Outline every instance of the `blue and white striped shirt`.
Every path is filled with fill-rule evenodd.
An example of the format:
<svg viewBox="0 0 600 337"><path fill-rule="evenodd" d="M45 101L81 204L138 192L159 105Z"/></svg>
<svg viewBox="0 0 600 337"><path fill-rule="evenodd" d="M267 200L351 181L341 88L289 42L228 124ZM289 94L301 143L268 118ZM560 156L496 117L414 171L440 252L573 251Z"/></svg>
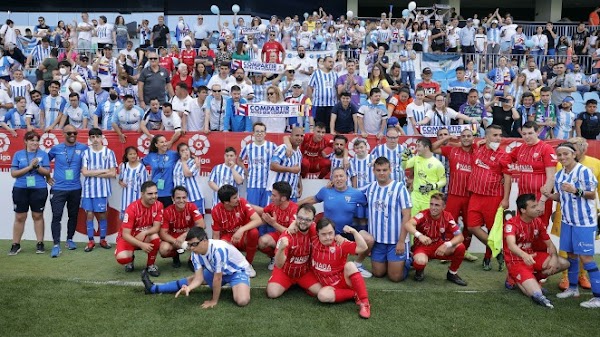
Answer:
<svg viewBox="0 0 600 337"><path fill-rule="evenodd" d="M397 145L395 149L389 149L386 144L377 145L371 152L370 155L371 164L378 158L381 157L386 157L390 161L391 173L391 179L400 182L405 182L405 175L404 171L401 166L402 156L403 152L407 149L402 145Z"/></svg>
<svg viewBox="0 0 600 337"><path fill-rule="evenodd" d="M583 227L597 227L596 199L586 199L575 194L563 191L561 187L563 183L573 184L577 189L581 189L585 192L590 191L596 191L598 182L592 171L588 168L578 162L571 171L567 173L564 168L559 171L555 174L554 190L559 192L561 212L562 214L561 222L570 226Z"/></svg>
<svg viewBox="0 0 600 337"><path fill-rule="evenodd" d="M350 177L357 177L357 184L356 188L361 189L369 184L375 180L371 164L371 159L368 154L365 158L361 159L354 157L350 159Z"/></svg>
<svg viewBox="0 0 600 337"><path fill-rule="evenodd" d="M50 45L46 48L44 48L42 44L39 44L32 50L31 55L35 65L39 65L44 59L50 57L50 53L51 49Z"/></svg>
<svg viewBox="0 0 600 337"><path fill-rule="evenodd" d="M368 202L368 231L374 238L376 243L389 244L394 244L398 243L401 231L402 223L402 209L413 208L408 190L404 184L396 181L392 181L386 186L381 186L376 182L371 183L365 191Z"/></svg>
<svg viewBox="0 0 600 337"><path fill-rule="evenodd" d="M498 28L489 28L487 32L487 37L488 43L490 42L494 42L498 44L500 43L500 29Z"/></svg>
<svg viewBox="0 0 600 337"><path fill-rule="evenodd" d="M149 180L149 175L144 165L140 163L136 168L132 168L129 163L122 163L119 167L119 175L118 179L128 185L127 187L122 189L121 200L121 212L124 212L129 205L140 198L141 194L141 185L145 182Z"/></svg>
<svg viewBox="0 0 600 337"><path fill-rule="evenodd" d="M409 51L405 49L402 49L399 54L400 57L406 57L409 59L408 60L400 62L401 70L402 71L406 71L404 72L410 71L415 72L414 61L411 57L412 55L416 55L416 53L413 49Z"/></svg>
<svg viewBox="0 0 600 337"><path fill-rule="evenodd" d="M80 102L78 107L74 108L69 104L65 106L64 111L63 109L63 114L67 115L69 119L69 124L73 126L78 129L83 129L83 123L84 119L88 119L88 124L90 116L87 104ZM89 129L89 123L88 126Z"/></svg>
<svg viewBox="0 0 600 337"><path fill-rule="evenodd" d="M204 199L199 185L197 179L200 174L200 168L196 166L194 159L191 158L186 161L188 167L192 173L192 177L185 177L183 170L183 165L180 159L174 166L173 173L173 178L174 186L184 186L188 191L188 200L192 202L198 201Z"/></svg>
<svg viewBox="0 0 600 337"><path fill-rule="evenodd" d="M288 182L292 188L291 198L299 198L298 191L298 182L300 178L300 173L295 174L288 172L276 172L272 170L269 170L267 185L267 191L272 191L272 186L274 182L283 181ZM270 161L286 167L294 167L301 166L302 158L302 154L299 148L294 151L291 157L286 156L287 145L283 144L277 147Z"/></svg>
<svg viewBox="0 0 600 337"><path fill-rule="evenodd" d="M54 123L58 117L62 112L67 102L63 97L59 96L54 97L49 95L43 98L39 108L44 112L45 116L45 127L47 127Z"/></svg>
<svg viewBox="0 0 600 337"><path fill-rule="evenodd" d="M88 170L101 170L105 169L116 168L117 166L116 158L114 152L106 147L104 147L99 151L95 151L91 148L89 148L84 152L82 160L82 167ZM108 197L112 194L111 185L111 178L93 177L85 177L82 192L82 197L87 198L103 198Z"/></svg>
<svg viewBox="0 0 600 337"><path fill-rule="evenodd" d="M208 180L214 182L219 188L227 184L231 185L237 188L239 187L238 183L235 180L231 168L224 164L219 164L212 169ZM244 178L244 171L242 167L235 165L234 170ZM217 191L213 191L213 207L219 202L218 195Z"/></svg>
<svg viewBox="0 0 600 337"><path fill-rule="evenodd" d="M217 273L221 273L225 276L229 276L239 272L247 272L249 265L248 261L246 259L237 248L225 241L209 239L208 242L208 249L206 254L202 255L195 253L191 253L191 258L195 271L205 269L214 274Z"/></svg>
<svg viewBox="0 0 600 337"><path fill-rule="evenodd" d="M124 105L118 100L113 102L109 99L102 104L98 106L95 112L96 116L101 119L101 123L100 128L104 130L112 130L112 121L115 111L119 111Z"/></svg>
<svg viewBox="0 0 600 337"><path fill-rule="evenodd" d="M26 80L23 80L19 82L15 81L17 80L13 80L9 82L9 84L11 89L13 101L16 97L22 96L20 97L25 97L28 104L31 102L30 91L34 89L34 88L30 81Z"/></svg>
<svg viewBox="0 0 600 337"><path fill-rule="evenodd" d="M21 115L16 108L13 108L7 112L4 116L0 117L0 122L3 122L12 127L12 129L25 129L27 128L26 121L27 114L26 113L26 109Z"/></svg>
<svg viewBox="0 0 600 337"><path fill-rule="evenodd" d="M333 71L326 73L319 69L312 74L308 85L313 88L313 93L312 102L314 107L321 107L334 106L337 102L337 92L336 85L338 77L337 73Z"/></svg>
<svg viewBox="0 0 600 337"><path fill-rule="evenodd" d="M260 188L264 189L266 188L269 171L269 167L273 154L277 147L273 142L265 141L262 145L258 145L253 142L246 145L241 151L239 157L242 160L247 160L248 166L247 188Z"/></svg>

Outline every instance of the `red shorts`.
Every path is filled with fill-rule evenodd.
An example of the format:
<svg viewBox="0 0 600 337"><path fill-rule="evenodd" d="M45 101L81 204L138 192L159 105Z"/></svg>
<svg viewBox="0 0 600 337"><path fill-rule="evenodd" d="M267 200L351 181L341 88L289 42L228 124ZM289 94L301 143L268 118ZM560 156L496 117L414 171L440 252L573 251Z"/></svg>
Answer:
<svg viewBox="0 0 600 337"><path fill-rule="evenodd" d="M310 270L302 276L298 278L293 278L286 274L282 269L275 267L270 278L269 277L268 283L276 283L282 286L285 290L289 289L292 285L297 284L303 289L308 290L312 285L318 284L318 280L312 271Z"/></svg>
<svg viewBox="0 0 600 337"><path fill-rule="evenodd" d="M467 218L469 202L470 196L461 196L450 194L448 196L445 210L449 212L453 216L454 220L458 223L459 216L463 215L462 216L463 220L462 218L463 227L467 227L466 224L468 223Z"/></svg>
<svg viewBox="0 0 600 337"><path fill-rule="evenodd" d="M489 232L491 229L494 223L496 213L502 201L503 197L501 196L487 196L476 194L472 194L469 200L468 211L467 215L468 221L467 227L480 227L485 225Z"/></svg>
<svg viewBox="0 0 600 337"><path fill-rule="evenodd" d="M275 232L271 232L264 235L271 236L275 242L277 242L279 239L282 233L277 231Z"/></svg>
<svg viewBox="0 0 600 337"><path fill-rule="evenodd" d="M536 252L536 255L534 256L535 264L530 266L521 261L507 264L508 273L517 283L521 284L526 281L530 279L542 279L547 277L540 272L543 270L543 265L546 260L549 256L549 254L545 252ZM538 275L534 275L535 272Z"/></svg>
<svg viewBox="0 0 600 337"><path fill-rule="evenodd" d="M436 255L436 251L440 246L444 244L444 241L439 241L438 243L427 245L429 246L412 246L414 247L413 252L413 256L419 254L419 253L427 255L429 259L433 259L448 260L452 259L452 258L454 254L446 255Z"/></svg>
<svg viewBox="0 0 600 337"><path fill-rule="evenodd" d="M141 250L140 248L133 245L121 237L118 237L116 241L116 245L115 254L116 255L123 251L130 251ZM146 240L146 238L143 239Z"/></svg>
<svg viewBox="0 0 600 337"><path fill-rule="evenodd" d="M226 241L231 244L235 247L239 249L241 251L245 252L247 247L246 243L247 235L248 232L244 232L243 236L239 242L234 244L232 240L233 233L225 233L220 235L220 239ZM258 230L255 228L251 230Z"/></svg>
<svg viewBox="0 0 600 337"><path fill-rule="evenodd" d="M330 170L331 163L329 159L321 157L309 157L303 156L301 164L301 172L303 176L309 173L320 173L322 174Z"/></svg>

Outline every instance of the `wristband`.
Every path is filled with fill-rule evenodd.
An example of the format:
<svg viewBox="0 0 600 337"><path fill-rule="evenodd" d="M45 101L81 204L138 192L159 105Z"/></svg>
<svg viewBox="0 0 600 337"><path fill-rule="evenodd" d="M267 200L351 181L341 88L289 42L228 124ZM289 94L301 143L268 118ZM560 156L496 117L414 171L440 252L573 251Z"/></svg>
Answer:
<svg viewBox="0 0 600 337"><path fill-rule="evenodd" d="M453 244L449 241L445 242L444 244L449 248L453 247Z"/></svg>
<svg viewBox="0 0 600 337"><path fill-rule="evenodd" d="M576 190L578 191L576 192L577 196L582 197L584 193L583 189L580 188Z"/></svg>
<svg viewBox="0 0 600 337"><path fill-rule="evenodd" d="M416 237L414 238L418 238L423 234L418 231L416 231L414 235Z"/></svg>

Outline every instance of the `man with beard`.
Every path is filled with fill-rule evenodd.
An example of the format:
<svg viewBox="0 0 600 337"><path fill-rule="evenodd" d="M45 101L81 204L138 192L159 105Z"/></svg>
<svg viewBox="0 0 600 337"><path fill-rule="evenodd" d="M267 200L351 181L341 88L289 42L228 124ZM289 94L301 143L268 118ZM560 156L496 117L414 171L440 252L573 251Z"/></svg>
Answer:
<svg viewBox="0 0 600 337"><path fill-rule="evenodd" d="M26 118L29 119L29 123L30 127L28 127L28 131L32 131L35 128L40 128L40 106L42 102L42 95L40 91L36 90L32 90L30 93L31 98L31 102L27 106Z"/></svg>
<svg viewBox="0 0 600 337"><path fill-rule="evenodd" d="M226 88L228 88L230 94L231 94L233 86L238 86L241 92L241 97L248 101L254 100L254 91L250 82L246 82L246 77L244 69L240 67L234 71L233 76L236 82L230 82L230 85Z"/></svg>
<svg viewBox="0 0 600 337"><path fill-rule="evenodd" d="M297 52L298 54L296 58L292 58L290 61L296 70L295 79L302 82L302 87L306 88L311 75L313 74L314 70L313 61L305 57L305 46L298 46Z"/></svg>

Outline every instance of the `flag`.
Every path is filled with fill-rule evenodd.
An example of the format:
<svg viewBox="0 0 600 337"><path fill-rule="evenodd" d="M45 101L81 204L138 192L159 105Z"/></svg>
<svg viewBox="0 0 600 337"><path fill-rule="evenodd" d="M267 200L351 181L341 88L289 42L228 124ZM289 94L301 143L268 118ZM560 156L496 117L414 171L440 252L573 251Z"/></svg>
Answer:
<svg viewBox="0 0 600 337"><path fill-rule="evenodd" d="M36 46L38 45L38 39L34 37L28 38L25 36L21 35L17 36L17 47L23 52L24 56L28 57Z"/></svg>
<svg viewBox="0 0 600 337"><path fill-rule="evenodd" d="M503 247L503 233L504 215L504 211L503 207L499 207L497 211L495 216L495 220L492 228L489 233L488 238L488 243L487 241L488 246L492 252L492 256L495 257L499 254Z"/></svg>
<svg viewBox="0 0 600 337"><path fill-rule="evenodd" d="M455 69L460 66L463 66L463 62L462 58L460 54L445 54L427 53L423 53L421 62L422 68L430 68L434 72L442 72L446 74L445 78L455 78Z"/></svg>
<svg viewBox="0 0 600 337"><path fill-rule="evenodd" d="M248 104L239 104L239 106L236 110L236 115L247 116L248 116Z"/></svg>

